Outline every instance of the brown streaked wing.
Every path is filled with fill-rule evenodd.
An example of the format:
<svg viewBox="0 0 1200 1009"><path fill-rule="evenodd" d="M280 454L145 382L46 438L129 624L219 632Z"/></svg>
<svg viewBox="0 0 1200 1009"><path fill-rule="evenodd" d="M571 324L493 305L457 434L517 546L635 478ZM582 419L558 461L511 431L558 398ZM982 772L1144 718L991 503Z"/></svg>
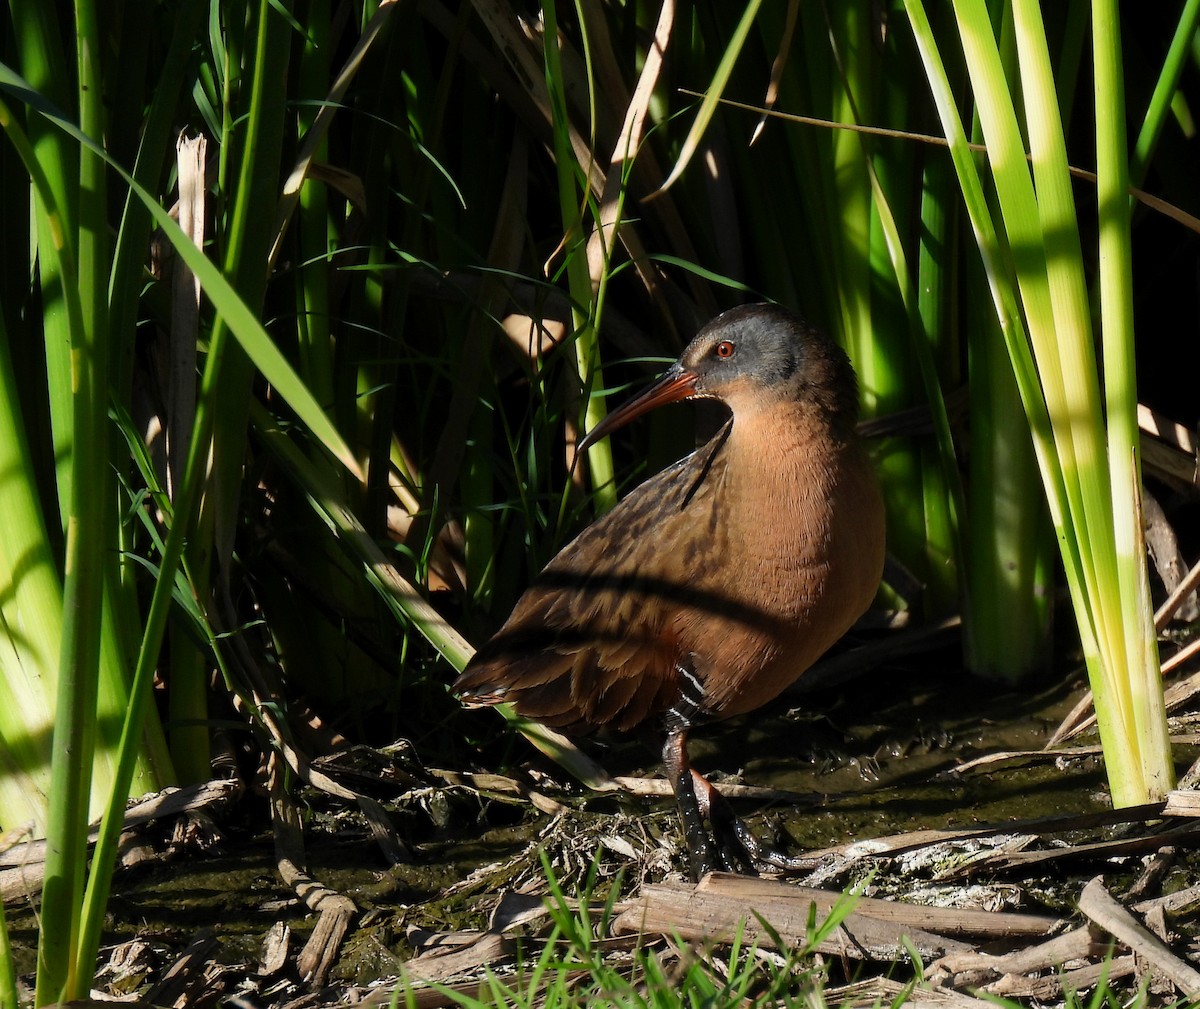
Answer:
<svg viewBox="0 0 1200 1009"><path fill-rule="evenodd" d="M482 648L453 686L467 703L510 702L521 714L557 727L612 726L626 730L665 711L678 698L679 690L672 617L689 588L692 573L680 564L672 544L696 524L693 513L720 483L712 462L721 445L717 441L677 463L637 488L619 507L587 528L552 560L520 600L499 633Z"/></svg>

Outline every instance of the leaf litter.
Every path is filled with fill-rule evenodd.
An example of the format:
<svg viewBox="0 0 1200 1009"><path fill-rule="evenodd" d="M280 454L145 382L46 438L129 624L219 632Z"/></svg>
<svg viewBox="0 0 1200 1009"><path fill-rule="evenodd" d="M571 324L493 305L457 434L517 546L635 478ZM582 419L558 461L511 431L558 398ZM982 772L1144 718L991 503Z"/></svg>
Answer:
<svg viewBox="0 0 1200 1009"><path fill-rule="evenodd" d="M963 711L960 697L923 705L946 688L916 685L903 706L852 716L849 701L835 701L814 718L805 707L715 733L714 748L732 744L755 759L721 787L736 797L752 828L805 852L805 872L783 880L714 874L697 884L688 881L675 814L656 779L637 772L615 776L626 790L598 795L564 784L542 763L501 774L425 768L411 750L358 747L313 761L317 782L289 797L264 782L215 782L145 800L130 808L129 867L118 877L94 1000L128 1005L302 1007L387 1003L398 988L418 1006L453 1005L490 992L487 977L521 979L522 969L565 941L554 911L554 893L585 919L596 956L632 978L650 956L665 972L701 970L716 982L735 975L747 949L765 971L796 970L797 986L818 982L827 1005L986 1005L992 995L1031 1005L1056 1005L1103 982L1151 1006L1200 1000L1195 914L1200 907L1199 821L1194 791L1173 792L1166 803L1117 812L1107 808L1099 766L1089 748L1044 750L1012 743L1050 736L1054 721L1020 707L1012 721L1025 727L1013 737L1004 718L955 723L933 708ZM30 943L35 929L28 894L38 889L39 845L18 840L0 855L14 939ZM805 760L785 762L766 741L795 739L806 738Z"/></svg>

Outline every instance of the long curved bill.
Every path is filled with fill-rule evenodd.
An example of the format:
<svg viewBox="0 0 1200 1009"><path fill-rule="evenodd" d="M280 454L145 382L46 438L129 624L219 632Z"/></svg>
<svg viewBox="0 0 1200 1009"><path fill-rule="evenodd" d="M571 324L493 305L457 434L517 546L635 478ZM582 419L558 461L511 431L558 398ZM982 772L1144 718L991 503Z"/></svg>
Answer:
<svg viewBox="0 0 1200 1009"><path fill-rule="evenodd" d="M658 381L643 392L608 415L588 433L577 446L577 452L581 452L630 421L660 406L682 400L695 395L695 386L698 376L675 362Z"/></svg>

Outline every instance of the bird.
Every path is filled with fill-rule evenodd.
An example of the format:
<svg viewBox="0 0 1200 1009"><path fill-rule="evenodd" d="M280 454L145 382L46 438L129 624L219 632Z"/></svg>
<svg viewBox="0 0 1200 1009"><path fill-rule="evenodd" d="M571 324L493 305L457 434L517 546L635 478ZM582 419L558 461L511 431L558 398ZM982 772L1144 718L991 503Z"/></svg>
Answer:
<svg viewBox="0 0 1200 1009"><path fill-rule="evenodd" d="M571 734L606 729L628 732L648 727L663 732L663 765L678 803L693 879L716 869L750 873L784 865L784 857L759 843L688 757L688 736L692 728L756 710L790 686L867 611L879 588L885 554L884 505L872 464L855 431L859 410L857 377L845 352L823 333L783 306L764 302L730 309L704 325L658 381L606 417L580 443L581 450L649 410L685 399L712 399L724 404L730 415L709 442L645 481L564 547L533 580L499 630L475 653L451 688L468 707L508 702L520 715Z"/></svg>

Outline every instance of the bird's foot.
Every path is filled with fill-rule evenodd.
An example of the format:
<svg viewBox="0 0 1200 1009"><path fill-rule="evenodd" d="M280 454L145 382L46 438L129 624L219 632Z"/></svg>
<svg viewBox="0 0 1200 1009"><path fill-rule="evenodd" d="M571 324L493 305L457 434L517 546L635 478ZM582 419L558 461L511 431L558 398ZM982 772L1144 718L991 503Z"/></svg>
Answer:
<svg viewBox="0 0 1200 1009"><path fill-rule="evenodd" d="M774 871L797 872L812 868L810 860L791 858L763 845L734 813L730 804L704 776L691 767L686 750L686 725L671 730L664 745L663 762L679 806L693 879L697 881L710 872L721 871L750 875Z"/></svg>
<svg viewBox="0 0 1200 1009"><path fill-rule="evenodd" d="M763 844L734 812L730 803L709 781L693 770L692 786L697 796L697 805L711 825L719 865L714 866L720 870L752 875L767 872L797 873L809 871L814 867L813 860L802 856L790 856Z"/></svg>

